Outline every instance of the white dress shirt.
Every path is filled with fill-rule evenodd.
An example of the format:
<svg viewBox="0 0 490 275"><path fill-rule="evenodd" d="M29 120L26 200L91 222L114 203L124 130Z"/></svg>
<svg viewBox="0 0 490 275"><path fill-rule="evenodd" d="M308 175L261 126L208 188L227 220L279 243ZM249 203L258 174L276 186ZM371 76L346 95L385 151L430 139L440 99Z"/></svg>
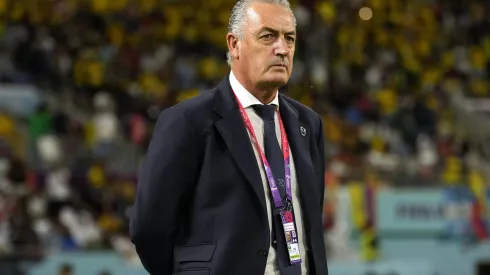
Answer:
<svg viewBox="0 0 490 275"><path fill-rule="evenodd" d="M262 119L254 110L251 106L259 104L264 105L243 87L231 71L229 79L231 87L247 114L251 122L259 144L263 151L264 148L264 124ZM294 158L290 149L290 161L291 182L293 205L295 220L299 238L299 244L302 261L301 265L302 275L307 275L307 258L305 242L306 237L304 233L303 221L302 216L303 216L299 198L299 188L295 169ZM269 229L272 230L271 201L270 190L269 186L262 163L259 153L253 144L252 145L260 172L264 190L269 225ZM265 275L280 275L276 261L276 250L271 246L269 250L265 271ZM278 112L275 113L275 126L278 143L282 147ZM279 108L278 92L276 96L270 104L275 105ZM249 137L251 138L250 132Z"/></svg>

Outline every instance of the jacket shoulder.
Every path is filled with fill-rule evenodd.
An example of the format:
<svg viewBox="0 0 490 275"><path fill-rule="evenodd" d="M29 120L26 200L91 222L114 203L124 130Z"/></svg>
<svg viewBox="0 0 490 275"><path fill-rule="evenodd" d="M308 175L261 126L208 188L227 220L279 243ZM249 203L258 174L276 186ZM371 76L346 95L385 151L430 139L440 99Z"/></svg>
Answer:
<svg viewBox="0 0 490 275"><path fill-rule="evenodd" d="M215 91L217 89L212 89L200 93L199 95L176 104L169 108L175 108L180 110L184 112L189 115L193 115L207 110L208 109L212 110L212 105L214 97Z"/></svg>
<svg viewBox="0 0 490 275"><path fill-rule="evenodd" d="M207 125L206 120L207 122L213 113L214 96L216 93L216 88L202 92L197 96L186 100L176 104L167 109L173 109L184 115L191 124L194 129L198 131L205 125ZM165 110L162 111L165 112Z"/></svg>

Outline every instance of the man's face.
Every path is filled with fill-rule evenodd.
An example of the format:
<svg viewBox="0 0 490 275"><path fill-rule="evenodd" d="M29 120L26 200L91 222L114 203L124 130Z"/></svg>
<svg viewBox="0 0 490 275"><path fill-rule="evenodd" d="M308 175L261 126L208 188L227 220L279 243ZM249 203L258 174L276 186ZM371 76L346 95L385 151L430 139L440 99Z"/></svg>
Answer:
<svg viewBox="0 0 490 275"><path fill-rule="evenodd" d="M262 88L266 88L270 87L275 88L285 85L289 79L293 68L293 60L295 48L296 32L294 18L290 11L279 5L262 3L253 3L248 7L243 28L243 38L230 43L230 39L228 39L230 50L234 57L233 65L243 76L245 81L252 85Z"/></svg>

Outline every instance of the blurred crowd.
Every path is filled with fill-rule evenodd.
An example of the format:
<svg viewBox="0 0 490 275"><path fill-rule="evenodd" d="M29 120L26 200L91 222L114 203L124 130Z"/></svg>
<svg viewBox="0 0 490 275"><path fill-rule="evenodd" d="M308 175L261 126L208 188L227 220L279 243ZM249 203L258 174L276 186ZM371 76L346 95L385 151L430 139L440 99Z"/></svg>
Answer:
<svg viewBox="0 0 490 275"><path fill-rule="evenodd" d="M342 6L348 4L343 0L343 5L336 5L331 39L336 42L329 59L331 84L327 89L327 101L330 106L324 119L326 134L331 143L329 155L334 159L330 162L339 175L351 173L354 167L361 171L372 170L386 176L387 181L412 185L443 182L453 183L464 181L465 170L477 161L479 153L458 130L454 118L455 114L451 104L451 97L456 94L474 97L488 96L490 60L490 37L486 29L490 26L488 1L370 1L360 4L369 6L373 11L373 18L368 21L359 20L355 10Z"/></svg>
<svg viewBox="0 0 490 275"><path fill-rule="evenodd" d="M139 262L127 237L129 213L135 191L136 175L155 121L162 109L211 88L225 76L229 69L225 61L226 44L224 39L233 0L182 1L134 0L0 0L0 13L5 20L0 22L0 92L20 89L36 102L35 107L6 103L0 113L0 254L18 254L36 257L47 252L87 249L117 249L128 261ZM390 184L436 184L440 182L456 183L465 180L465 167L477 162L481 155L458 133L450 103L451 96L456 93L474 97L488 97L490 65L490 2L471 0L298 0L291 2L297 18L299 35L293 75L283 92L316 110L323 116L328 161L327 178L333 182L350 178L385 181ZM359 9L365 6L372 10L372 18L360 18ZM0 93L1 101L9 95Z"/></svg>

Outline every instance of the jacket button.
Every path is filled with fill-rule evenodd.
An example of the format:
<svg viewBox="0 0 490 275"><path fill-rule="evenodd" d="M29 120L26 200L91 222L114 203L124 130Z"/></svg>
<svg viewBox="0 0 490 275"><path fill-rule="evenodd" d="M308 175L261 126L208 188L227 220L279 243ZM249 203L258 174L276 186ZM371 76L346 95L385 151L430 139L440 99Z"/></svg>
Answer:
<svg viewBox="0 0 490 275"><path fill-rule="evenodd" d="M263 256L267 256L267 250L263 249L258 249L257 252L258 255Z"/></svg>

